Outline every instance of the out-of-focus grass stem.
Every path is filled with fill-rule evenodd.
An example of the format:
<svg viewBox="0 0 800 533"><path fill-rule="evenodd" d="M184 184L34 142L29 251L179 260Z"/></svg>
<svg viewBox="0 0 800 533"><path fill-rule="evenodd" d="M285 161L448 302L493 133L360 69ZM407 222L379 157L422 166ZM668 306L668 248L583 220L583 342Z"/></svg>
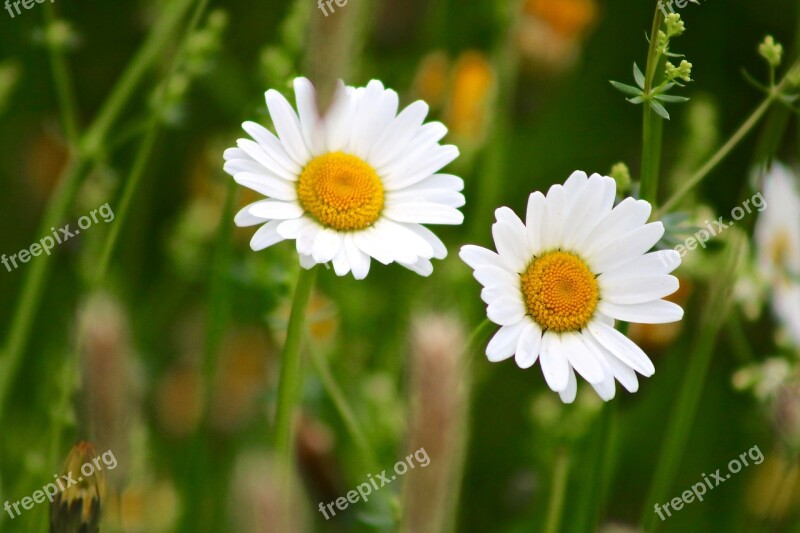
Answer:
<svg viewBox="0 0 800 533"><path fill-rule="evenodd" d="M647 100L654 86L655 79L662 61L662 55L659 50L658 44L659 40L658 36L663 19L663 14L659 4L656 8L650 36L650 41L645 72L645 82L643 92L645 96L645 101L643 107L643 140L641 174L641 198L655 205L657 201L662 145L663 119L655 113Z"/></svg>
<svg viewBox="0 0 800 533"><path fill-rule="evenodd" d="M74 153L77 149L79 137L77 105L71 76L64 55L63 45L56 42L51 33L56 23L55 11L52 3L45 2L44 9L44 15L47 28L46 32L48 36L45 40L48 50L49 59L61 117L62 126L70 151Z"/></svg>
<svg viewBox="0 0 800 533"><path fill-rule="evenodd" d="M153 28L144 44L126 69L93 123L79 143L78 150L60 177L58 185L48 203L37 235L51 234L50 228L61 225L95 157L101 152L106 135L131 99L144 76L156 62L170 43L181 22L194 0L177 0L165 6L164 14ZM34 319L39 306L53 257L49 255L41 257L29 266L20 290L19 302L11 322L0 362L0 421L4 415L5 406L10 386L16 377L23 356L27 348Z"/></svg>
<svg viewBox="0 0 800 533"><path fill-rule="evenodd" d="M562 447L557 450L554 465L550 489L548 492L550 498L543 533L559 533L568 483L571 460L570 455L570 451Z"/></svg>

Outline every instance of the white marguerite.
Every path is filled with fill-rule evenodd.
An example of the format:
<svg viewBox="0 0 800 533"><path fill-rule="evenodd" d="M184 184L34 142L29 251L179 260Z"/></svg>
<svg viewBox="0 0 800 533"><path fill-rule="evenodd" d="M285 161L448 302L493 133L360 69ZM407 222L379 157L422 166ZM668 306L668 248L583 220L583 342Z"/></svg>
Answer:
<svg viewBox="0 0 800 533"><path fill-rule="evenodd" d="M772 310L794 345L800 348L800 195L796 181L796 175L787 167L779 163L774 163L764 180L763 194L767 207L760 215L756 223L755 232L758 271L763 280L771 286L772 302Z"/></svg>
<svg viewBox="0 0 800 533"><path fill-rule="evenodd" d="M565 183L552 186L546 196L536 191L529 197L525 224L508 207L497 209L492 232L497 252L471 245L462 247L460 256L474 271L474 276L484 287L480 296L487 305L488 318L501 327L488 344L486 353L490 361L497 362L514 356L519 368L528 369L539 359L546 383L568 404L574 400L577 388L576 371L607 401L615 396L615 379L630 392L638 391L637 372L648 377L654 373L654 366L648 357L636 344L614 328L614 320L643 323L666 323L680 320L684 312L679 305L660 299L679 289L678 279L668 274L680 265L680 255L673 250L649 252L662 236L665 229L660 222L646 223L652 210L649 202L627 198L614 207L616 185L612 178L575 171Z"/></svg>
<svg viewBox="0 0 800 533"><path fill-rule="evenodd" d="M316 264L331 262L337 275L343 276L350 272L359 280L367 276L372 258L383 264L395 262L426 277L433 271L431 259L443 259L448 252L440 239L422 224L462 224L464 215L457 209L465 204L462 178L437 172L460 155L455 146L438 144L448 131L440 122L423 123L429 108L423 101L416 101L398 113L398 95L375 80L361 88L338 86L329 110L322 117L318 110L315 88L306 78L296 78L294 82L297 112L278 91L266 91L266 102L278 136L254 122L245 122L242 127L253 139L239 139L237 148L226 149L224 168L238 183L268 197L243 208L234 219L238 226L261 226L252 237L251 249L261 250L281 241L294 239L302 267L310 268Z"/></svg>

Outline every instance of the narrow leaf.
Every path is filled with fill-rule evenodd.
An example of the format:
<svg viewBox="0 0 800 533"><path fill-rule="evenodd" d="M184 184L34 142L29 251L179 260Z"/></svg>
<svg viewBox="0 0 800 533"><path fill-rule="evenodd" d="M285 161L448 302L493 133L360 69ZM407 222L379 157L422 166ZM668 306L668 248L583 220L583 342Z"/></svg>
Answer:
<svg viewBox="0 0 800 533"><path fill-rule="evenodd" d="M645 84L645 77L644 75L636 63L634 61L633 68L633 73L635 81L640 88L644 90Z"/></svg>
<svg viewBox="0 0 800 533"><path fill-rule="evenodd" d="M650 101L650 105L653 110L660 116L665 120L669 120L670 116L665 107L661 104L655 101Z"/></svg>
<svg viewBox="0 0 800 533"><path fill-rule="evenodd" d="M610 83L617 89L625 94L633 96L639 96L643 93L641 90L635 87L618 82L611 80Z"/></svg>

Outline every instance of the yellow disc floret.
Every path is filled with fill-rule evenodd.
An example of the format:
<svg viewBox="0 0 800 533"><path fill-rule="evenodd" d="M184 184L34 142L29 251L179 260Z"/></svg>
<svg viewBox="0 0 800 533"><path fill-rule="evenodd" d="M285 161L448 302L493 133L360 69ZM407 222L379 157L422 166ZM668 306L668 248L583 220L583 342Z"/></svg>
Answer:
<svg viewBox="0 0 800 533"><path fill-rule="evenodd" d="M535 258L521 275L521 288L528 312L537 324L543 328L559 332L579 330L588 324L593 315L599 299L598 285L595 277L585 262L575 254L559 251L552 251Z"/></svg>
<svg viewBox="0 0 800 533"><path fill-rule="evenodd" d="M315 158L309 162L301 174L297 184L298 199L302 208L324 226L339 231L353 231L365 229L377 221L384 207L384 188L381 180L373 168L358 157L340 152L333 152Z"/></svg>

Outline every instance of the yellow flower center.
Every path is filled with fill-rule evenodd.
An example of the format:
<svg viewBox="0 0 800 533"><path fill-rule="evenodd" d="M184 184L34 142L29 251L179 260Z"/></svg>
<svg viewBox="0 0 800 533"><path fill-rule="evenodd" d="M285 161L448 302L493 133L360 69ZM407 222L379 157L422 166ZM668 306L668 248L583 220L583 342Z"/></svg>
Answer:
<svg viewBox="0 0 800 533"><path fill-rule="evenodd" d="M586 326L593 315L599 299L598 285L595 277L584 261L574 254L560 251L552 251L534 259L521 276L521 288L528 312L542 328L559 332L579 330Z"/></svg>
<svg viewBox="0 0 800 533"><path fill-rule="evenodd" d="M309 162L301 174L297 184L298 199L303 209L323 225L338 231L351 231L365 229L377 221L384 207L384 190L382 182L373 168L358 157L340 152L333 152L315 158Z"/></svg>

